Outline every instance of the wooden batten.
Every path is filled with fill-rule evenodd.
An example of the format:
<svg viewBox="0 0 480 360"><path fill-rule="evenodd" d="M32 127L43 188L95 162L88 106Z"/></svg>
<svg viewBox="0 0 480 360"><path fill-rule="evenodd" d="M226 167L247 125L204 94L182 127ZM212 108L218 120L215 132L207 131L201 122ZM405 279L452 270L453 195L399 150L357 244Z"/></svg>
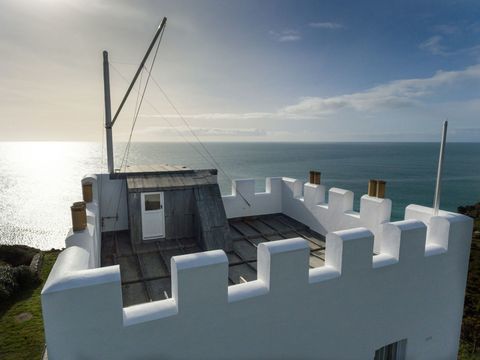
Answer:
<svg viewBox="0 0 480 360"><path fill-rule="evenodd" d="M319 185L320 185L321 181L321 172L315 171L314 174L314 184Z"/></svg>
<svg viewBox="0 0 480 360"><path fill-rule="evenodd" d="M310 184L314 184L315 182L315 171L310 171L309 174L309 182Z"/></svg>

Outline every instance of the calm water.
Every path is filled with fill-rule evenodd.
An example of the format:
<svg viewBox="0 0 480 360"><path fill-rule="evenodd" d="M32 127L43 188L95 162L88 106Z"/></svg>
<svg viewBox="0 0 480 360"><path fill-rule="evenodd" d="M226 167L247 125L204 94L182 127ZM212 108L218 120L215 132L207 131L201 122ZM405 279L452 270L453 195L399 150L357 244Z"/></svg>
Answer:
<svg viewBox="0 0 480 360"><path fill-rule="evenodd" d="M341 187L354 191L357 210L359 197L366 192L368 179L379 178L387 181L387 196L393 200L393 220L401 219L406 205L413 203L432 206L439 144L426 143L358 143L301 144L283 143L208 143L207 147L228 176L219 171L219 182L223 194L230 193L230 178L257 178L257 191L263 190L265 176L286 176L306 180L310 169L316 169L322 172L322 182L329 187ZM21 243L45 249L63 247L65 235L70 224L69 204L81 199L80 179L84 174L97 172L103 169L101 145L93 143L0 143L0 243ZM451 143L447 144L441 208L455 211L459 205L471 204L480 200L480 144ZM209 163L188 144L137 143L132 145L128 164L152 164L159 163L182 164L195 168L217 167ZM117 145L116 152L119 156L123 153L123 145Z"/></svg>

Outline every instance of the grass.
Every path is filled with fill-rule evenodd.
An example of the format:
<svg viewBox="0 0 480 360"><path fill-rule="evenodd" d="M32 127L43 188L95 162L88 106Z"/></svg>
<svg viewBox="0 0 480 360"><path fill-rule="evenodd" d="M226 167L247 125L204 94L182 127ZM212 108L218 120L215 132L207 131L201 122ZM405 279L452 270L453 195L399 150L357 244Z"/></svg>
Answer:
<svg viewBox="0 0 480 360"><path fill-rule="evenodd" d="M466 289L461 341L458 359L462 360L480 360L480 296L480 288L478 284L480 283L480 238L475 232L480 231L480 216L478 205L467 207L465 214L474 218L474 234L472 241L469 265L469 270Z"/></svg>
<svg viewBox="0 0 480 360"><path fill-rule="evenodd" d="M40 292L60 251L53 250L44 252L44 259L42 268L40 272L41 283L36 286L25 289L17 294L7 303L0 304L0 359L5 360L40 359L43 352L45 343L40 298ZM31 313L32 319L22 322L18 322L15 317L23 313Z"/></svg>

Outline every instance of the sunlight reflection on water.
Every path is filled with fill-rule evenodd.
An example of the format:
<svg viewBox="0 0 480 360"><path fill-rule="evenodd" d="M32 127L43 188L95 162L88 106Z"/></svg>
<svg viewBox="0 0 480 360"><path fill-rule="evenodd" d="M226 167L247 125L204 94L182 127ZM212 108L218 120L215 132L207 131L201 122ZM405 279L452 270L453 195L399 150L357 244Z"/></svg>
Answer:
<svg viewBox="0 0 480 360"><path fill-rule="evenodd" d="M51 142L34 143L23 142L21 143L0 143L0 243L7 243L26 244L44 249L64 247L64 239L70 225L70 214L68 205L74 201L81 200L81 193L80 180L86 173L94 172L100 168L100 146L92 143L67 143Z"/></svg>

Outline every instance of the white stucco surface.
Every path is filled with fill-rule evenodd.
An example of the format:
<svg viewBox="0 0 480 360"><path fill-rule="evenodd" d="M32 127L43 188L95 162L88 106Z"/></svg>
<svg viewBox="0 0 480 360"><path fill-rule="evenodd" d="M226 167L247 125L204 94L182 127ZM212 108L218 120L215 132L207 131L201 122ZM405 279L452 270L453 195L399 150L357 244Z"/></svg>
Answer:
<svg viewBox="0 0 480 360"><path fill-rule="evenodd" d="M300 180L288 178L266 178L266 193L254 193L255 181L251 179L241 180L234 180L232 187L232 195L222 197L228 219L232 218L277 213L283 213L307 225L312 229L325 236L328 232L358 227L366 227L375 234L375 252L380 252L380 244L383 232L383 225L390 220L392 203L390 199L382 199L365 195L360 198L360 212L353 211L354 193L348 190L332 188L328 191L328 204L326 200L326 186L307 183L303 184Z"/></svg>
<svg viewBox="0 0 480 360"><path fill-rule="evenodd" d="M125 179L110 179L109 174L99 174L97 181L98 197L100 206L100 213L102 228L102 232L125 230L129 228L128 221L127 191Z"/></svg>
<svg viewBox="0 0 480 360"><path fill-rule="evenodd" d="M224 251L218 250L172 258L172 299L122 308L122 299L119 266L95 268L90 257L95 255L89 247L79 245L81 241L92 241L95 233L89 230L71 235L67 240L71 244L59 257L42 292L42 302L49 358L54 359L280 359L373 359L375 350L390 343L406 339L406 359L456 359L460 329L472 226L471 219L461 215L444 212L433 218L431 209L417 206L408 206L405 221L389 223L391 202L363 196L360 213L352 212L353 193L345 190L330 189L328 204L324 203L325 189L321 186L304 185L293 179L270 179L270 189L257 198L249 181L240 182L236 189L244 192L252 206L237 205L238 195L224 198L228 217L247 214L283 212L326 234L326 266L313 269L308 268L309 248L305 240L299 238L263 243L258 246L258 280L228 287L228 261ZM381 236L375 233L375 244L378 255L373 255L374 234L381 226Z"/></svg>

